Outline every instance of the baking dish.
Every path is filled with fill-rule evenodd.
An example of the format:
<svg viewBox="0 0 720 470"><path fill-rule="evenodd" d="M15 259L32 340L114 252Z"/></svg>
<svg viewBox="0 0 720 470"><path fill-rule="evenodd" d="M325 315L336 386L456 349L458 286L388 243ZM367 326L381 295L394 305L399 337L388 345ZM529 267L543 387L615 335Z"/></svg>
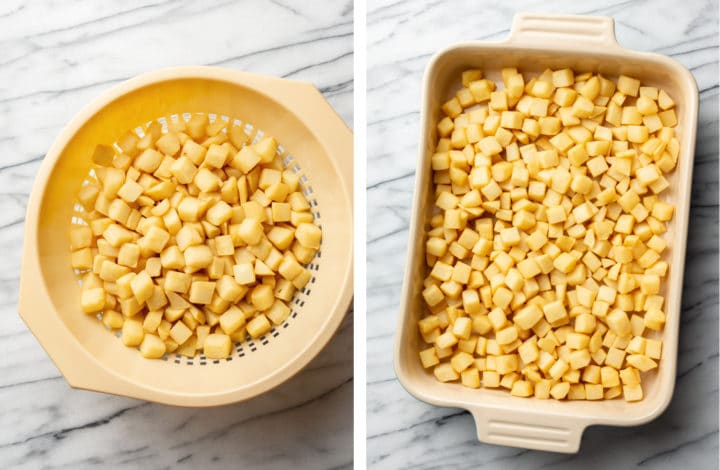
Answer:
<svg viewBox="0 0 720 470"><path fill-rule="evenodd" d="M147 73L118 85L93 101L70 121L49 150L36 177L27 208L19 300L19 313L71 386L181 406L212 406L246 400L282 383L302 369L332 337L345 315L352 297L352 133L312 84L211 67L180 67ZM324 232L321 249L308 266L313 276L309 284L293 297L289 319L258 340L235 344L228 360L210 360L201 355L191 358L168 353L162 360L145 360L136 349L127 348L94 317L83 314L80 308L80 285L70 266L69 227L83 217L74 197L92 166L91 155L98 143L114 143L125 132L152 121L186 119L195 112L210 113L210 119L237 120L254 139L264 132L277 137L285 166L300 174L301 186L311 206L312 214Z"/></svg>
<svg viewBox="0 0 720 470"><path fill-rule="evenodd" d="M487 443L567 453L577 452L585 427L598 424L622 426L638 425L652 420L665 410L671 400L675 379L683 271L687 233L698 102L697 86L690 72L674 60L660 55L623 49L615 40L613 18L562 15L558 16L521 13L515 16L509 38L499 42L467 42L454 45L436 54L429 63L424 78L420 142L408 252L395 348L395 370L402 385L415 397L434 405L467 409L476 421L478 439ZM643 376L644 400L628 404L624 400L592 401L563 401L515 398L506 391L485 389L469 389L459 384L439 383L430 371L422 368L418 355L422 340L416 326L425 308L421 294L425 272L424 231L433 207L430 159L437 139L435 124L441 112L440 106L460 88L460 72L469 68L482 68L488 77L499 82L501 67L517 67L521 72L537 74L548 68L570 67L579 72L598 72L613 78L623 74L639 78L644 85L661 87L669 93L677 103L678 124L676 131L681 150L678 167L668 178L671 187L663 196L676 206L676 214L664 236L670 248L662 255L671 267L661 292L666 298L667 322L663 333L664 349L658 370Z"/></svg>

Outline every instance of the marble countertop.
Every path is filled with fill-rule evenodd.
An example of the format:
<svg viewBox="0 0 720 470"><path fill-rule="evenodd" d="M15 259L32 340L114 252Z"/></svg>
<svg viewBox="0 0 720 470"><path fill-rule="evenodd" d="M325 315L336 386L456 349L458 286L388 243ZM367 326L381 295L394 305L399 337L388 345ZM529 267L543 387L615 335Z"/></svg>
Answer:
<svg viewBox="0 0 720 470"><path fill-rule="evenodd" d="M303 372L281 387L251 402L213 409L181 409L70 388L18 316L16 307L25 209L32 182L47 149L64 124L85 104L114 84L148 70L167 66L198 64L214 65L314 82L350 126L353 118L353 2L291 2L284 0L215 1L103 1L12 0L0 2L0 251L0 360L0 467L5 469L72 468L154 469L173 468L352 468L353 428L353 315L349 313L334 340Z"/></svg>
<svg viewBox="0 0 720 470"><path fill-rule="evenodd" d="M568 2L560 0L497 2L467 0L457 1L415 1L369 0L368 5L368 165L367 292L368 466L379 469L413 468L418 469L466 468L499 469L563 469L590 468L714 469L718 464L718 6L717 1L599 1ZM693 72L700 90L700 106L680 338L677 383L673 400L665 414L647 425L631 428L592 427L586 431L578 455L555 454L477 443L473 418L463 410L435 407L414 399L399 385L392 368L392 351L404 265L417 152L421 77L431 54L452 43L472 39L500 40L508 34L514 10L614 16L618 41L627 48L663 53L681 62Z"/></svg>

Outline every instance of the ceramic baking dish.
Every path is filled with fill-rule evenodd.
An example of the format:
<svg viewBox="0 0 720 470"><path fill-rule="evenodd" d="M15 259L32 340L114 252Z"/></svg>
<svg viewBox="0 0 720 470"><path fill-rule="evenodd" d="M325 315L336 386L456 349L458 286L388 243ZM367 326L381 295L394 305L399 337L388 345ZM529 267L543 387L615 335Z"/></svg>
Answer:
<svg viewBox="0 0 720 470"><path fill-rule="evenodd" d="M421 135L413 209L399 325L395 345L395 369L401 383L414 397L435 405L468 409L475 419L478 439L487 443L567 453L577 452L585 428L595 424L622 426L638 425L652 420L665 410L671 400L675 379L683 270L685 255L698 101L697 87L690 71L666 56L623 49L615 40L613 19L604 17L560 16L520 14L515 17L509 38L500 42L466 42L451 46L433 57L425 72L421 117ZM481 67L490 78L499 81L501 67L517 67L523 72L538 73L545 69L570 67L579 72L598 72L612 78L625 74L641 79L644 85L658 86L667 91L677 103L678 124L676 132L681 148L678 168L669 176L670 188L663 197L676 206L675 216L664 236L670 246L663 256L671 267L662 292L666 297L667 322L663 333L664 349L658 370L644 375L643 384L645 395L643 401L628 403L621 399L602 401L562 401L517 398L502 390L468 389L459 384L439 383L429 371L422 368L418 355L422 340L416 327L425 307L420 294L425 273L424 230L433 206L430 159L437 139L435 128L441 105L458 90L461 70Z"/></svg>

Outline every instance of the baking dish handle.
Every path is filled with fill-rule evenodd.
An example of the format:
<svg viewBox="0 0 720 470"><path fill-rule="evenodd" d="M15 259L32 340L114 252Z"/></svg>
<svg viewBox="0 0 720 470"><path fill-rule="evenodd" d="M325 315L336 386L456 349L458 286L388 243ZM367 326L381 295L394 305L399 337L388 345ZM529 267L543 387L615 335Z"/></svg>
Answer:
<svg viewBox="0 0 720 470"><path fill-rule="evenodd" d="M594 49L603 50L610 48L620 49L621 47L617 42L614 30L614 20L610 17L569 15L555 15L539 14L522 12L515 15L508 42L517 45L525 45L545 48L549 46L561 45L565 48L577 48L587 51Z"/></svg>
<svg viewBox="0 0 720 470"><path fill-rule="evenodd" d="M576 453L579 449L585 424L574 418L509 409L491 408L477 408L469 410L473 416L476 423L478 439L483 442L499 445L563 453Z"/></svg>

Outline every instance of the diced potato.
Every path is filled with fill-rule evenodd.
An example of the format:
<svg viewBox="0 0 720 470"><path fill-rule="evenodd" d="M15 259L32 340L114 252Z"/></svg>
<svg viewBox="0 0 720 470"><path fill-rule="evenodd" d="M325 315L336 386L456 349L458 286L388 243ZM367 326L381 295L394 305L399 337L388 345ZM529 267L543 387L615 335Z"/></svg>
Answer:
<svg viewBox="0 0 720 470"><path fill-rule="evenodd" d="M95 288L83 289L81 296L81 307L84 313L95 313L100 311L106 306L106 292L104 288L99 287Z"/></svg>
<svg viewBox="0 0 720 470"><path fill-rule="evenodd" d="M247 323L247 331L250 336L255 339L260 337L269 332L272 327L270 322L264 314L260 314Z"/></svg>
<svg viewBox="0 0 720 470"><path fill-rule="evenodd" d="M506 387L512 395L595 400L623 397L630 401L642 399L639 371L656 369L663 342L642 336L646 330L661 331L666 320L660 293L669 264L662 259L668 244L661 238L674 214L674 207L657 196L671 185L666 177L676 167L680 149L673 130L678 121L673 102L663 90L644 86L636 79L621 75L616 82L590 72L575 76L571 69L547 71L527 83L514 67L502 70L505 89L496 92L494 83L475 72L463 75L464 88L442 106L446 116L436 125L440 138L431 161L436 187L434 198L438 213L431 218L425 244L428 269L422 294L430 312L418 322L423 341L435 345L419 354L424 367L432 367L438 381L455 381L460 377L464 386L477 387L480 370L484 387ZM279 272L288 280L304 272L288 257L279 265ZM488 108L472 108L489 100Z"/></svg>
<svg viewBox="0 0 720 470"><path fill-rule="evenodd" d="M204 339L203 346L203 352L208 359L224 359L228 357L232 350L232 342L229 336L225 334L214 333L209 335Z"/></svg>
<svg viewBox="0 0 720 470"><path fill-rule="evenodd" d="M122 341L125 346L133 347L138 346L142 343L145 335L141 321L131 318L125 318L122 328L121 337Z"/></svg>
<svg viewBox="0 0 720 470"><path fill-rule="evenodd" d="M162 358L165 354L166 350L166 346L165 342L155 335L151 334L144 334L142 341L139 348L142 355L146 358L153 359Z"/></svg>

